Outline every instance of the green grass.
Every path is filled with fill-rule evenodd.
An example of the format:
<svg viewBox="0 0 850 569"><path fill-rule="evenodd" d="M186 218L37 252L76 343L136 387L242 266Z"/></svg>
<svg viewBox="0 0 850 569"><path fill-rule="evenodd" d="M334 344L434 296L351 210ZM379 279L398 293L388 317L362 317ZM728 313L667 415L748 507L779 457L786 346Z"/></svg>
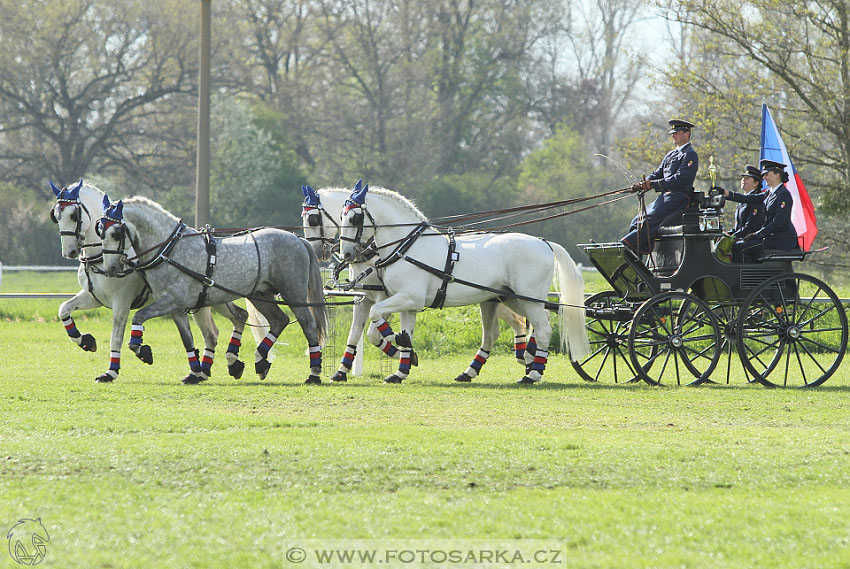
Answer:
<svg viewBox="0 0 850 569"><path fill-rule="evenodd" d="M0 300L0 360L3 364L0 421L0 532L22 518L41 518L51 537L43 567L288 567L283 544L300 539L425 539L505 538L558 539L569 568L837 568L850 566L850 378L846 363L824 387L809 391L767 389L751 385L662 388L584 384L563 356L552 356L543 384L526 389L513 383L522 373L506 350L492 356L479 380L464 386L450 380L466 367L475 349L459 353L449 342L420 352L420 366L403 386L383 385L381 363L370 348L363 376L342 385L303 386L307 373L306 343L296 329L286 332L267 380L260 383L250 371L238 382L226 376L220 348L213 378L201 387L179 384L188 367L172 323L159 319L147 324L145 337L154 349L155 366L144 366L125 349L120 379L112 385L96 385L92 379L106 368L107 311L92 311L76 319L81 330L95 334L102 344L97 354L85 353L70 342L54 317L59 301L28 301L47 317L29 317ZM425 338L432 318L453 322L440 335L478 325L477 318L430 310L416 328ZM242 357L249 361L254 342L246 334ZM0 568L18 566L0 549Z"/></svg>

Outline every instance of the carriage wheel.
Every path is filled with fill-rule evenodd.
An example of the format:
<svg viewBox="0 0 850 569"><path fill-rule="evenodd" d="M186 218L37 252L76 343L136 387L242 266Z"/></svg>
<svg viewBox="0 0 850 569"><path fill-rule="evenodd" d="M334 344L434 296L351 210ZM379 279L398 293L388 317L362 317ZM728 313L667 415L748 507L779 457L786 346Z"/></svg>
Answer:
<svg viewBox="0 0 850 569"><path fill-rule="evenodd" d="M695 385L706 381L716 366L720 356L721 334L717 319L706 303L698 298L683 292L676 291L659 294L644 302L634 316L629 336L629 350L633 365L642 379L653 385ZM643 356L649 350L655 351L648 361Z"/></svg>
<svg viewBox="0 0 850 569"><path fill-rule="evenodd" d="M721 333L721 355L726 358L725 364L721 359L719 365L724 374L722 377L715 373L715 378L708 380L714 383L755 383L755 379L743 363L739 355L737 344L739 304L725 303L711 304L711 309L718 321Z"/></svg>
<svg viewBox="0 0 850 569"><path fill-rule="evenodd" d="M844 308L837 296L824 282L804 274L793 273L776 276L767 280L754 290L741 307L741 317L738 324L738 350L743 363L756 380L767 386L813 387L822 384L835 372L842 360L848 343L848 325Z"/></svg>
<svg viewBox="0 0 850 569"><path fill-rule="evenodd" d="M571 361L572 365L582 379L589 382L610 381L617 383L630 383L641 379L634 370L627 348L629 322L593 317L587 317L586 326L592 353L580 361ZM590 296L585 302L585 307L599 309L610 309L623 303L623 297L614 291L604 291ZM645 350L645 360L650 360L651 350Z"/></svg>

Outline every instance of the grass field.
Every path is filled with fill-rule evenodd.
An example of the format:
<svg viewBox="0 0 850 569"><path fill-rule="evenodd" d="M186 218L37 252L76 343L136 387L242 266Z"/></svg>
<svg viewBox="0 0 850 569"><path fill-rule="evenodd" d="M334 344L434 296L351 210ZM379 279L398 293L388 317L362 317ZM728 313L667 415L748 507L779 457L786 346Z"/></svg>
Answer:
<svg viewBox="0 0 850 569"><path fill-rule="evenodd" d="M380 360L370 350L363 376L342 385L306 386L306 343L296 329L284 335L267 381L260 382L249 372L238 382L225 375L221 348L212 380L201 386L183 386L179 381L188 369L172 324L158 319L146 325L146 340L154 348L155 366L145 366L125 350L121 375L113 385L97 385L92 379L106 368L109 315L103 309L77 316L78 326L102 342L97 354L84 353L67 339L55 315L59 301L0 301L0 497L0 531L22 518L40 518L51 537L42 567L85 568L148 567L318 567L286 561L286 544L299 540L430 539L551 539L560 545L567 568L837 568L850 566L850 375L847 362L825 386L809 391L768 389L749 385L664 388L583 384L563 356L552 356L543 384L528 388L513 383L522 374L504 342L474 384L455 384L451 379L466 367L475 350L458 349L479 336L475 312L428 312L419 324L420 366L403 386L383 385ZM76 290L76 286L40 276L5 274L1 290ZM246 335L242 358L250 362L254 342ZM0 549L0 568L19 566Z"/></svg>

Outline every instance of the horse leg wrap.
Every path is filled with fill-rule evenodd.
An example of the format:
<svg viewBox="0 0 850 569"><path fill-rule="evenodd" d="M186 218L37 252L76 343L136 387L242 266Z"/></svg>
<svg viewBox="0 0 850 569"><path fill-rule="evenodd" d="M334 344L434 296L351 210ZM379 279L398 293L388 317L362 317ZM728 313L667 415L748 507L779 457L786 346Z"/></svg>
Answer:
<svg viewBox="0 0 850 569"><path fill-rule="evenodd" d="M400 350L399 363L399 368L395 373L385 378L385 382L390 383L400 383L409 376L410 368L410 359L411 350L404 348Z"/></svg>
<svg viewBox="0 0 850 569"><path fill-rule="evenodd" d="M265 379L271 364L266 357L278 337L269 332L257 347L255 355L255 370L261 379Z"/></svg>
<svg viewBox="0 0 850 569"><path fill-rule="evenodd" d="M483 349L484 348L480 348L470 365L465 372L456 378L454 380L461 382L466 382L478 376L483 366L486 362L490 354L490 352Z"/></svg>
<svg viewBox="0 0 850 569"><path fill-rule="evenodd" d="M202 369L199 360L199 353L197 349L195 349L186 352L187 358L190 368L191 372L194 374L200 374Z"/></svg>
<svg viewBox="0 0 850 569"><path fill-rule="evenodd" d="M78 330L72 317L70 316L62 320L62 322L69 337L73 341L85 351L96 352L96 339L90 334L81 334Z"/></svg>
<svg viewBox="0 0 850 569"><path fill-rule="evenodd" d="M239 352L241 345L241 333L234 331L233 330L226 352L225 356L229 366L233 365L234 362L237 361Z"/></svg>
<svg viewBox="0 0 850 569"><path fill-rule="evenodd" d="M523 378L518 383L535 383L540 382L548 359L548 351L536 349L534 358L529 370Z"/></svg>
<svg viewBox="0 0 850 569"><path fill-rule="evenodd" d="M202 356L200 365L201 367L201 371L207 379L211 376L211 368L213 364L214 358L214 350L208 349L210 348L205 348Z"/></svg>
<svg viewBox="0 0 850 569"><path fill-rule="evenodd" d="M269 332L259 344L256 351L255 356L255 363L263 360L267 359L268 354L271 349L278 338L270 332Z"/></svg>
<svg viewBox="0 0 850 569"><path fill-rule="evenodd" d="M515 356L517 360L520 364L525 365L526 363L525 359L525 355L527 347L527 338L525 334L516 334L515 337L514 346Z"/></svg>
<svg viewBox="0 0 850 569"><path fill-rule="evenodd" d="M310 345L309 348L309 353L311 374L319 376L322 372L322 350L321 346L317 345Z"/></svg>
<svg viewBox="0 0 850 569"><path fill-rule="evenodd" d="M238 356L241 345L241 333L233 330L225 356L227 362L229 374L236 379L240 379L244 370L244 363L239 360Z"/></svg>
<svg viewBox="0 0 850 569"><path fill-rule="evenodd" d="M110 362L109 369L98 377L94 380L99 383L106 383L114 381L117 377L120 369L120 352L112 351L110 354Z"/></svg>
<svg viewBox="0 0 850 569"><path fill-rule="evenodd" d="M131 334L129 342L129 347L140 360L149 365L153 365L153 359L151 347L142 344L142 338L144 329L144 325L131 325Z"/></svg>
<svg viewBox="0 0 850 569"><path fill-rule="evenodd" d="M534 361L534 354L536 353L537 347L535 336L531 335L528 340L524 354L524 362L526 366L526 373L531 372L531 366Z"/></svg>
<svg viewBox="0 0 850 569"><path fill-rule="evenodd" d="M379 319L372 322L382 337L375 345L388 356L394 358L399 357L399 351L397 347L393 345L390 339L393 334L392 330L388 322L384 318Z"/></svg>
<svg viewBox="0 0 850 569"><path fill-rule="evenodd" d="M337 382L343 382L347 381L347 373L350 372L353 366L357 351L356 345L350 344L347 346L341 361L340 367L331 378L332 381Z"/></svg>
<svg viewBox="0 0 850 569"><path fill-rule="evenodd" d="M72 317L68 317L62 320L62 323L65 329L68 336L79 345L80 343L81 334L76 327L75 323Z"/></svg>

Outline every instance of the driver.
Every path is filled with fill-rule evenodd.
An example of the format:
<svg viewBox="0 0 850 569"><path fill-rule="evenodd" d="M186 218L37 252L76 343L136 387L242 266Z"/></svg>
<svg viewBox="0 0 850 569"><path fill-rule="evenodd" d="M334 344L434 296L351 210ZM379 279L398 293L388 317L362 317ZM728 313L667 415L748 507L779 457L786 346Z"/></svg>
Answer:
<svg viewBox="0 0 850 569"><path fill-rule="evenodd" d="M693 185L698 167L698 155L690 143L692 123L679 119L673 119L667 122L671 128L669 132L676 147L665 156L659 167L642 181L631 187L635 191L646 191L653 189L661 194L646 208L646 212L638 214L632 221L628 233L620 240L638 254L647 254L652 251L654 239L662 223L667 217L687 209L694 189Z"/></svg>

